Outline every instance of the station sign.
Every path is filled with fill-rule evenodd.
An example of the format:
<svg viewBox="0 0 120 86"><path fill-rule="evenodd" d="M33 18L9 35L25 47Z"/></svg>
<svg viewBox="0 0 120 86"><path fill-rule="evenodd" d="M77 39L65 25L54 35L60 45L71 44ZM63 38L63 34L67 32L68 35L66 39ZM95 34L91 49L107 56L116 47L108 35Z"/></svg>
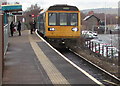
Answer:
<svg viewBox="0 0 120 86"><path fill-rule="evenodd" d="M14 4L12 5L1 5L2 9L2 11L8 12L17 11L22 11L22 5L18 4Z"/></svg>

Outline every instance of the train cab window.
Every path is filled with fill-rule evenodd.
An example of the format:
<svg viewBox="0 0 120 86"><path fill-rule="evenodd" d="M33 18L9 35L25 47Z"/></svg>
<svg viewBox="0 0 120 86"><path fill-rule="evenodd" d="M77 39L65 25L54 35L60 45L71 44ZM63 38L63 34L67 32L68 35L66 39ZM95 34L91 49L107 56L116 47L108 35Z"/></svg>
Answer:
<svg viewBox="0 0 120 86"><path fill-rule="evenodd" d="M56 25L56 13L50 13L48 14L49 16L49 25Z"/></svg>
<svg viewBox="0 0 120 86"><path fill-rule="evenodd" d="M60 13L60 25L67 25L67 13Z"/></svg>
<svg viewBox="0 0 120 86"><path fill-rule="evenodd" d="M70 24L71 26L75 26L78 25L78 14L76 13L71 13L70 16Z"/></svg>

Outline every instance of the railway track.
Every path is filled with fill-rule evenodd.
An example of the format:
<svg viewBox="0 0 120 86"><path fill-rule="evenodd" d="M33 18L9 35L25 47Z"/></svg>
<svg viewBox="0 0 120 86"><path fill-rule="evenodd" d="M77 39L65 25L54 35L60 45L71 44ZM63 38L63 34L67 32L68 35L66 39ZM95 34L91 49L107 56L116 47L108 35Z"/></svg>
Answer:
<svg viewBox="0 0 120 86"><path fill-rule="evenodd" d="M76 65L81 68L92 76L96 79L102 83L106 86L120 86L120 80L119 79L112 76L99 68L95 66L95 65L88 61L84 59L83 58L83 57L74 52L70 49L55 49L57 53L59 53L63 56L64 56ZM48 42L46 43L49 45L50 45ZM43 39L45 42L44 38Z"/></svg>
<svg viewBox="0 0 120 86"><path fill-rule="evenodd" d="M82 57L76 53L69 49L59 49L57 50L61 53L75 64L84 70L95 78L101 82L106 86L120 86L120 83L119 79L117 79L114 77L105 72L94 65L84 59L82 58L84 57Z"/></svg>

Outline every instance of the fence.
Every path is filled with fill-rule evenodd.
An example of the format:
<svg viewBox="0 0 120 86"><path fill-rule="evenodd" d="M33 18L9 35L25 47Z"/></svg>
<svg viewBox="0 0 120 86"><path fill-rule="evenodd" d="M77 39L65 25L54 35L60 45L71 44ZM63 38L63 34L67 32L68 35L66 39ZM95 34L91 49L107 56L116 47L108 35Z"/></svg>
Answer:
<svg viewBox="0 0 120 86"><path fill-rule="evenodd" d="M115 47L114 47L111 45L110 45L103 43L96 42L90 41L86 41L85 44L86 47L88 48L94 53L98 55L99 55L99 57L106 59L106 60L115 64L116 64L116 61L118 61L118 54L119 50Z"/></svg>

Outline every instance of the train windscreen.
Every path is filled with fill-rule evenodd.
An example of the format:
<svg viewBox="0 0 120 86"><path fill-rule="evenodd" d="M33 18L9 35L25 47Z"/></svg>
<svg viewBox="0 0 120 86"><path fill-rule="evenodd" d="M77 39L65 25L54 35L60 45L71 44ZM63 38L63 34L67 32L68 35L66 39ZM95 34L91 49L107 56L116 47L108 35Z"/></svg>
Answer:
<svg viewBox="0 0 120 86"><path fill-rule="evenodd" d="M48 22L49 26L77 26L78 24L78 13L50 13L48 14L49 16L48 15L49 22L49 24Z"/></svg>

